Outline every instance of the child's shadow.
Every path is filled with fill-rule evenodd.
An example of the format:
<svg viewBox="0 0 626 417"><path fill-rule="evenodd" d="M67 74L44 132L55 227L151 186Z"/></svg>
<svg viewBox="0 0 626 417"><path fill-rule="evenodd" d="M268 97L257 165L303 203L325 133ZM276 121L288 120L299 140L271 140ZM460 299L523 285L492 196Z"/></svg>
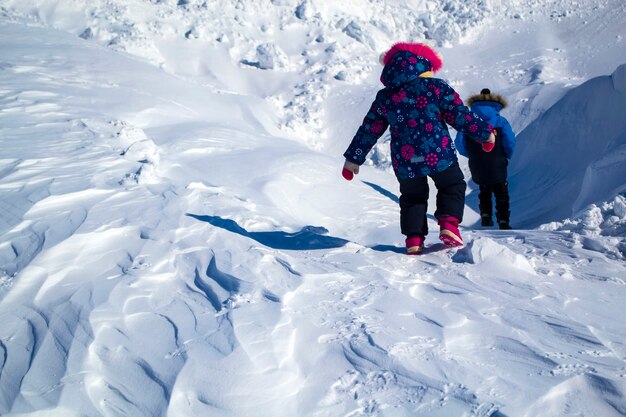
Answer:
<svg viewBox="0 0 626 417"><path fill-rule="evenodd" d="M263 232L250 232L238 225L235 221L217 216L199 215L187 213L188 216L215 226L254 240L261 244L274 249L295 250L309 250L339 248L346 245L349 241L344 239L325 235L329 231L323 227L307 226L303 227L300 231L293 233L279 231Z"/></svg>
<svg viewBox="0 0 626 417"><path fill-rule="evenodd" d="M218 216L200 215L187 213L188 216L215 226L254 240L263 245L274 249L291 250L306 250L329 249L342 247L349 243L349 240L331 236L327 236L328 230L323 227L307 226L303 227L300 231L293 233L279 231L263 232L250 232L239 225L234 220L222 218ZM364 181L362 182L398 204L400 199L393 193L374 183ZM377 245L369 247L376 251L385 252L389 251L404 254L406 253L406 248L390 245ZM438 250L427 248L424 253ZM428 216L434 218L430 213Z"/></svg>
<svg viewBox="0 0 626 417"><path fill-rule="evenodd" d="M396 195L382 187L376 184L369 182L365 181L361 181L365 184L369 186L384 196L387 197L396 203L399 204L399 199Z"/></svg>

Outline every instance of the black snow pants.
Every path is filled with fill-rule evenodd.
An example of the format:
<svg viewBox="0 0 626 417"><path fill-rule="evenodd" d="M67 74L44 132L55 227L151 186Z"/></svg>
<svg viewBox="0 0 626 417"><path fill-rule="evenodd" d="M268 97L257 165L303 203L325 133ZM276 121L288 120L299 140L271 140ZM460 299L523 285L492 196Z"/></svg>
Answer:
<svg viewBox="0 0 626 417"><path fill-rule="evenodd" d="M479 208L481 215L488 215L490 219L493 213L492 194L495 198L496 217L498 222L505 221L508 225L510 218L509 196L508 187L508 182L505 181L500 183L488 185L480 185L479 198Z"/></svg>
<svg viewBox="0 0 626 417"><path fill-rule="evenodd" d="M429 191L428 178L425 176L406 180L400 180L400 219L401 233L409 237L420 235L425 237L428 233L427 214ZM445 215L453 216L462 221L465 202L466 181L457 161L455 163L443 171L430 176L437 189L435 218Z"/></svg>

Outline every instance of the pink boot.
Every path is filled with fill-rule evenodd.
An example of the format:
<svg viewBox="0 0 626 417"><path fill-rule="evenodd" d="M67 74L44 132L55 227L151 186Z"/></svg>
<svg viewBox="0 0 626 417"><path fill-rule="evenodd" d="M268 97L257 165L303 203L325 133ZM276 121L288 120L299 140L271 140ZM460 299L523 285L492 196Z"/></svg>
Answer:
<svg viewBox="0 0 626 417"><path fill-rule="evenodd" d="M459 246L463 246L463 241L461 237L460 232L458 228L459 220L455 217L446 215L438 218L438 222L440 227L440 233L439 238L446 246L455 247Z"/></svg>
<svg viewBox="0 0 626 417"><path fill-rule="evenodd" d="M424 237L420 236L412 236L414 237L407 238L406 241L407 254L412 255L416 255L421 254L424 248Z"/></svg>

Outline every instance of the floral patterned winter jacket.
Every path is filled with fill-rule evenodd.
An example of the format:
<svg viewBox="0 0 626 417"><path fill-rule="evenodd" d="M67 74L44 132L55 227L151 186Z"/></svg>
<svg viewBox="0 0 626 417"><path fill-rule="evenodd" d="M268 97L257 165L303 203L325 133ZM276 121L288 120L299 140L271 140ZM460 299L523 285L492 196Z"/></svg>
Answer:
<svg viewBox="0 0 626 417"><path fill-rule="evenodd" d="M431 70L430 62L422 57L407 51L401 51L394 54L384 67L381 77L381 81L385 87L379 91L370 109L344 155L346 159L359 165L363 164L369 152L389 126L391 134L391 155L395 174L399 181L434 174L444 170L457 161L454 145L447 128L447 124L481 142L487 141L493 128L465 106L457 93L443 79L422 77L419 75Z"/></svg>

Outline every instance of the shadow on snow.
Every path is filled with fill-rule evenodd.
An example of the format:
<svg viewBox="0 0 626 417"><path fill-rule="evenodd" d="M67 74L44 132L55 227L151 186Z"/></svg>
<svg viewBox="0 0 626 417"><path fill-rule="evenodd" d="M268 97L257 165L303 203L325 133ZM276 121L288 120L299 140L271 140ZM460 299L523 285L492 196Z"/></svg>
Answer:
<svg viewBox="0 0 626 417"><path fill-rule="evenodd" d="M365 181L361 181L365 184L369 186L384 196L387 197L396 203L399 204L400 199L396 195L382 187L376 184L369 182Z"/></svg>
<svg viewBox="0 0 626 417"><path fill-rule="evenodd" d="M312 250L337 248L345 246L349 241L344 239L330 236L326 236L328 230L323 227L307 226L303 227L300 231L293 233L279 231L263 232L250 232L238 225L235 221L215 216L199 215L187 213L188 216L215 226L254 240L263 245L274 249L293 250Z"/></svg>

